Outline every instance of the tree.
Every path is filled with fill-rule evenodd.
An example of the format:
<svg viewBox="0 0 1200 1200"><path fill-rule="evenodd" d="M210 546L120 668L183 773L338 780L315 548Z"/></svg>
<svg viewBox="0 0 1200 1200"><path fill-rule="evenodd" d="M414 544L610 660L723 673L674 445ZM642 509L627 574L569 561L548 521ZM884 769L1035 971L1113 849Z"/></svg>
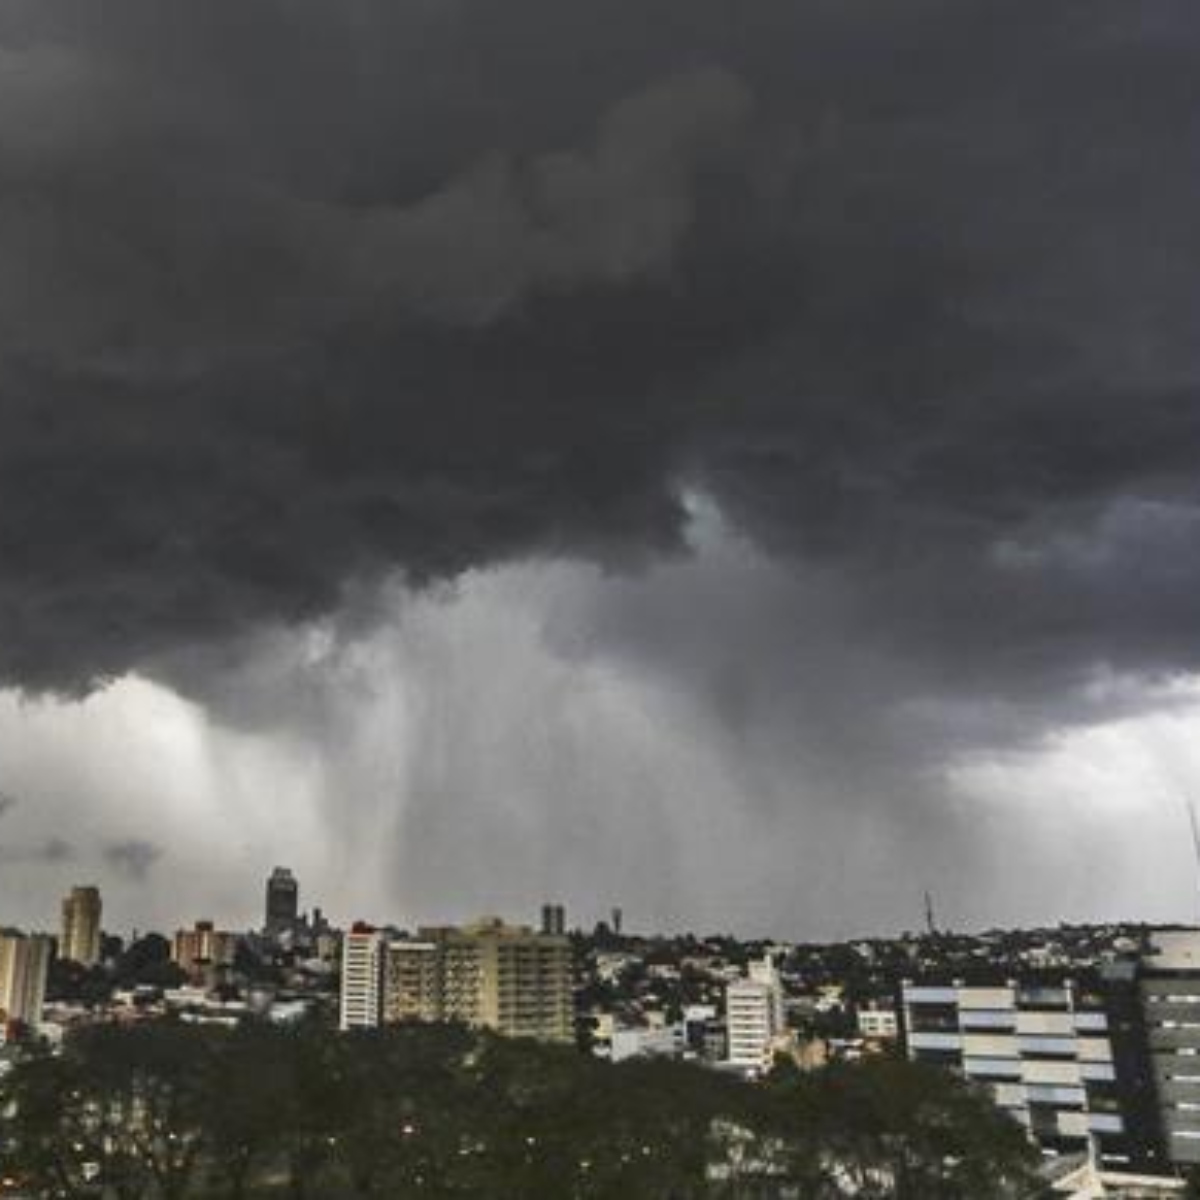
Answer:
<svg viewBox="0 0 1200 1200"><path fill-rule="evenodd" d="M118 987L132 987L140 985L158 987L176 987L185 981L186 975L178 965L172 961L172 944L160 934L151 933L132 942L116 960L113 971L113 980Z"/></svg>
<svg viewBox="0 0 1200 1200"><path fill-rule="evenodd" d="M131 1027L97 1026L81 1031L70 1048L91 1107L101 1146L106 1180L112 1175L113 1185L124 1194L125 1182L131 1178L134 1189L129 1195L145 1195L150 1181L164 1200L183 1200L196 1171L203 1143L203 1130L208 1098L202 1085L206 1061L212 1053L212 1032L166 1022Z"/></svg>
<svg viewBox="0 0 1200 1200"><path fill-rule="evenodd" d="M455 1026L406 1025L341 1035L313 1021L290 1029L249 1022L237 1031L163 1022L130 1028L92 1027L70 1037L61 1055L33 1049L5 1079L0 1097L0 1145L4 1169L22 1178L34 1195L72 1200L248 1200L283 1180L293 1197L505 1197L509 1200L684 1200L783 1197L796 1200L1002 1200L1028 1183L1032 1152L1021 1130L996 1109L987 1095L943 1071L903 1061L867 1060L807 1074L783 1065L757 1086L692 1064L652 1059L609 1065L566 1047L504 1038Z"/></svg>
<svg viewBox="0 0 1200 1200"><path fill-rule="evenodd" d="M868 1058L856 1063L837 1064L807 1076L793 1070L777 1072L768 1085L760 1132L781 1135L787 1172L814 1197L851 1195L863 1200L990 1200L1020 1194L1033 1184L1034 1150L1020 1127L999 1110L986 1092L937 1067L889 1058Z"/></svg>
<svg viewBox="0 0 1200 1200"><path fill-rule="evenodd" d="M290 1043L277 1029L254 1022L214 1038L213 1053L208 1057L199 1082L205 1097L203 1120L209 1162L206 1173L211 1191L230 1200L245 1200L255 1172L267 1165L280 1149L290 1117L289 1105L284 1101L291 1083Z"/></svg>

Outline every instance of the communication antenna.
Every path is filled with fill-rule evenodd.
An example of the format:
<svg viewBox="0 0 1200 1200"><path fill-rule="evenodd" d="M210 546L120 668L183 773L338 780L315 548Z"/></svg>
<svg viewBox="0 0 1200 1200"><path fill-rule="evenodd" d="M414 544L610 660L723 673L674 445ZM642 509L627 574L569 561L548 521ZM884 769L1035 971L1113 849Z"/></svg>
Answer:
<svg viewBox="0 0 1200 1200"><path fill-rule="evenodd" d="M1191 795L1186 795L1184 801L1188 814L1197 871L1197 882L1200 886L1200 826L1198 822L1194 804Z"/></svg>
<svg viewBox="0 0 1200 1200"><path fill-rule="evenodd" d="M924 891L924 901L926 925L928 934L932 936L937 933L934 911L933 899L930 890ZM1198 863L1200 861L1200 840L1197 844ZM1193 824L1193 830L1195 835L1195 827Z"/></svg>

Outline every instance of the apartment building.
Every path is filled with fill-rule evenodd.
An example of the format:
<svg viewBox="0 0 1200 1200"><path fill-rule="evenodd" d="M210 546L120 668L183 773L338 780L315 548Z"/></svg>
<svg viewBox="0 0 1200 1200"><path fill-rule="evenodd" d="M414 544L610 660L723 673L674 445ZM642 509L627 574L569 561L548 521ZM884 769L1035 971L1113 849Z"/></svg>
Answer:
<svg viewBox="0 0 1200 1200"><path fill-rule="evenodd" d="M1138 982L1140 1003L1146 1028L1149 1056L1158 1103L1159 1118L1167 1153L1174 1164L1200 1164L1200 931L1156 932L1149 952L1144 956Z"/></svg>
<svg viewBox="0 0 1200 1200"><path fill-rule="evenodd" d="M201 977L209 969L233 966L238 944L238 936L232 932L216 930L212 921L202 920L196 922L191 930L181 929L176 932L172 945L172 960L191 978Z"/></svg>
<svg viewBox="0 0 1200 1200"><path fill-rule="evenodd" d="M381 1023L386 943L385 936L371 926L361 922L355 924L343 939L339 1025L342 1030L377 1027Z"/></svg>
<svg viewBox="0 0 1200 1200"><path fill-rule="evenodd" d="M49 938L9 932L0 935L0 1041L4 1040L8 1028L14 1025L36 1025L41 1018L51 954L51 943Z"/></svg>
<svg viewBox="0 0 1200 1200"><path fill-rule="evenodd" d="M77 886L63 899L61 933L58 951L60 958L87 966L93 966L99 963L101 955L101 931L102 903L99 889L94 886Z"/></svg>
<svg viewBox="0 0 1200 1200"><path fill-rule="evenodd" d="M1094 1149L1103 1163L1153 1168L1162 1165L1163 1157L1133 967L1089 979L1032 979L998 981L987 985L957 981L902 983L900 1013L905 1045L910 1058L947 1065L990 1087L997 1102L1048 1152L1066 1154Z"/></svg>
<svg viewBox="0 0 1200 1200"><path fill-rule="evenodd" d="M443 1019L442 957L437 942L421 940L397 940L389 943L386 952L384 976L383 1020L387 1023L407 1021L439 1021Z"/></svg>
<svg viewBox="0 0 1200 1200"><path fill-rule="evenodd" d="M574 1039L571 945L566 935L537 933L525 926L511 925L492 917L468 925L421 928L416 938L391 940L385 951L381 1020L390 1021L416 1020L460 1022L473 1027L489 1028L506 1035L564 1042Z"/></svg>
<svg viewBox="0 0 1200 1200"><path fill-rule="evenodd" d="M771 1067L778 1041L785 1028L782 986L773 962L769 958L749 964L747 978L732 980L726 987L726 1013L728 1061L730 1065L752 1074L763 1073Z"/></svg>

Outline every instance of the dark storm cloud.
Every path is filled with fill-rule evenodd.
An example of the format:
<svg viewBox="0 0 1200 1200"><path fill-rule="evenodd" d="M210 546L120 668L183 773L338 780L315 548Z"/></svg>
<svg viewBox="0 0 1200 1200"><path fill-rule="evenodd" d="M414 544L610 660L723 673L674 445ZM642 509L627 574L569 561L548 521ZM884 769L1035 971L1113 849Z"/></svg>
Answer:
<svg viewBox="0 0 1200 1200"><path fill-rule="evenodd" d="M1196 338L1200 18L1193 5L921 3L583 3L250 4L77 6L42 1L4 7L0 29L0 677L31 687L69 687L345 606L349 592L397 567L418 583L511 557L581 555L632 563L680 548L684 489L710 492L730 519L780 558L833 580L839 631L919 668L927 690L1069 691L1096 665L1153 673L1195 666L1200 439ZM784 616L773 643L785 658L797 635ZM730 673L721 704L736 715L740 685Z"/></svg>

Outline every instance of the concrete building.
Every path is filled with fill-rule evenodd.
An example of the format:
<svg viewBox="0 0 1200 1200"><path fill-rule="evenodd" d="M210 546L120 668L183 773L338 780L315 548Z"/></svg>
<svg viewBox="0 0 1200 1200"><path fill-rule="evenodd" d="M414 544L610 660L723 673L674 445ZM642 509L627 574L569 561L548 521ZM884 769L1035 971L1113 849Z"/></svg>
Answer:
<svg viewBox="0 0 1200 1200"><path fill-rule="evenodd" d="M566 1043L574 1037L571 946L565 935L539 933L492 918L461 927L434 927L421 929L416 940L395 941L388 947L383 1012L388 1020L460 1021L471 1026L490 1028L504 1034Z"/></svg>
<svg viewBox="0 0 1200 1200"><path fill-rule="evenodd" d="M431 941L399 940L389 943L386 953L383 1020L390 1023L405 1021L438 1021L443 1019L442 980L442 957L438 943Z"/></svg>
<svg viewBox="0 0 1200 1200"><path fill-rule="evenodd" d="M749 1073L759 1074L769 1069L785 1027L782 987L772 959L749 963L747 978L731 981L726 987L726 1012L728 1063Z"/></svg>
<svg viewBox="0 0 1200 1200"><path fill-rule="evenodd" d="M213 968L229 967L233 965L239 939L235 933L216 930L210 920L197 921L192 930L178 930L174 937L172 947L172 960L189 976L200 975Z"/></svg>
<svg viewBox="0 0 1200 1200"><path fill-rule="evenodd" d="M45 990L51 955L51 943L49 938L11 933L0 934L0 1025L5 1031L14 1023L31 1026L40 1022L45 998Z"/></svg>
<svg viewBox="0 0 1200 1200"><path fill-rule="evenodd" d="M542 908L542 916L541 933L551 935L565 935L566 929L565 907L560 904L545 904Z"/></svg>
<svg viewBox="0 0 1200 1200"><path fill-rule="evenodd" d="M997 1104L1013 1117L1045 1151L1061 1154L1080 1153L1092 1147L1103 1164L1155 1169L1163 1165L1132 973L1104 979L1008 980L986 986L955 981L933 983L904 981L901 991L901 1023L909 1058L946 1065L992 1088Z"/></svg>
<svg viewBox="0 0 1200 1200"><path fill-rule="evenodd" d="M1176 1164L1200 1164L1200 931L1173 931L1154 934L1150 951L1143 957L1138 985L1157 1099L1160 1123L1168 1157Z"/></svg>
<svg viewBox="0 0 1200 1200"><path fill-rule="evenodd" d="M269 937L276 938L293 931L298 921L299 907L299 897L298 882L290 869L276 866L266 884L264 933Z"/></svg>
<svg viewBox="0 0 1200 1200"><path fill-rule="evenodd" d="M682 1056L686 1048L686 1031L681 1023L656 1027L620 1028L614 1029L609 1040L606 1057L615 1063L635 1058L660 1057L676 1058Z"/></svg>
<svg viewBox="0 0 1200 1200"><path fill-rule="evenodd" d="M339 1026L343 1030L377 1027L381 1022L383 1011L384 970L386 946L384 935L370 926L357 922L343 938Z"/></svg>
<svg viewBox="0 0 1200 1200"><path fill-rule="evenodd" d="M62 921L59 954L60 958L87 966L93 966L100 962L102 902L98 888L94 886L76 886L62 902Z"/></svg>

